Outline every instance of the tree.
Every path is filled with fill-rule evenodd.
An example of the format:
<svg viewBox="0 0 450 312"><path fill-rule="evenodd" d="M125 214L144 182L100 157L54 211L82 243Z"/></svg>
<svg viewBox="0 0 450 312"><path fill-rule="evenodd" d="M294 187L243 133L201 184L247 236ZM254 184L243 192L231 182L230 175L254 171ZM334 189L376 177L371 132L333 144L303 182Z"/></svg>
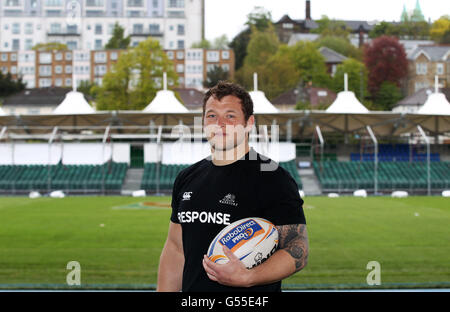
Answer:
<svg viewBox="0 0 450 312"><path fill-rule="evenodd" d="M204 87L209 88L211 88L215 86L219 81L228 80L229 76L229 72L224 70L221 66L219 66L215 65L212 69L207 72L207 77L205 81L204 82Z"/></svg>
<svg viewBox="0 0 450 312"><path fill-rule="evenodd" d="M266 65L270 57L276 54L279 46L279 42L273 26L271 26L266 29L261 31L252 26L251 38L247 46L247 52L245 57L243 66L236 72L235 76L236 80L246 88L250 88L253 84L253 73L257 71L263 77Z"/></svg>
<svg viewBox="0 0 450 312"><path fill-rule="evenodd" d="M364 49L364 62L369 72L368 77L368 87L372 96L376 95L382 83L386 81L389 81L400 87L401 82L407 73L408 64L404 48L395 37L383 36L373 40L370 45L366 45Z"/></svg>
<svg viewBox="0 0 450 312"><path fill-rule="evenodd" d="M249 42L252 31L252 27L259 31L263 31L271 25L272 25L271 16L270 12L261 9L256 7L251 13L247 15L248 21L244 24L248 26L236 36L232 40L229 44L229 47L234 50L235 58L235 69L237 70L244 65L244 60L247 54L247 46Z"/></svg>
<svg viewBox="0 0 450 312"><path fill-rule="evenodd" d="M68 48L66 44L55 42L49 42L47 43L39 43L32 47L32 50L43 52L45 52L57 50L57 51L64 50L68 50Z"/></svg>
<svg viewBox="0 0 450 312"><path fill-rule="evenodd" d="M345 37L329 36L320 36L316 41L319 48L324 46L329 48L347 57L350 57L358 60L362 60L362 50L356 47L351 43L349 39Z"/></svg>
<svg viewBox="0 0 450 312"><path fill-rule="evenodd" d="M168 81L176 84L177 80L177 75L174 70L174 65L167 57L160 45L158 41L148 37L147 40L140 42L138 46L128 50L127 52L121 54L116 64L114 64L111 71L107 72L103 79L101 86L95 86L91 88L91 93L96 97L97 107L100 110L140 110L150 103L156 94L157 90L162 88L162 80L163 72L167 72Z"/></svg>
<svg viewBox="0 0 450 312"><path fill-rule="evenodd" d="M448 15L444 15L434 22L431 27L430 32L430 36L431 36L433 40L437 41L440 43L450 43L450 16Z"/></svg>
<svg viewBox="0 0 450 312"><path fill-rule="evenodd" d="M124 32L125 30L117 21L114 26L113 33L113 35L105 46L105 49L127 49L130 43L131 38L130 36L124 37Z"/></svg>
<svg viewBox="0 0 450 312"><path fill-rule="evenodd" d="M9 72L5 75L0 70L0 97L6 97L19 92L25 89L26 85L26 84L22 82L22 78L20 76L17 80L13 80L12 77L11 73Z"/></svg>
<svg viewBox="0 0 450 312"><path fill-rule="evenodd" d="M318 23L318 28L312 30L311 32L319 34L322 36L331 36L348 38L349 35L351 31L343 21L331 20L325 15L323 15L320 20L316 20L317 25Z"/></svg>
<svg viewBox="0 0 450 312"><path fill-rule="evenodd" d="M394 104L398 102L402 97L399 87L395 84L389 81L384 81L381 85L377 93L374 98L374 105L376 109L387 111L392 110Z"/></svg>
<svg viewBox="0 0 450 312"><path fill-rule="evenodd" d="M361 101L363 100L366 93L367 87L368 72L366 66L362 63L354 59L350 58L345 60L342 64L338 65L333 79L333 91L338 92L342 91L344 88L344 74L347 73L348 79L348 91L353 91L358 99Z"/></svg>
<svg viewBox="0 0 450 312"><path fill-rule="evenodd" d="M289 48L289 58L293 66L298 72L303 85L313 85L319 87L323 87L330 88L331 82L330 76L328 75L324 57L322 55L318 50L316 43L305 41L299 41L293 46Z"/></svg>

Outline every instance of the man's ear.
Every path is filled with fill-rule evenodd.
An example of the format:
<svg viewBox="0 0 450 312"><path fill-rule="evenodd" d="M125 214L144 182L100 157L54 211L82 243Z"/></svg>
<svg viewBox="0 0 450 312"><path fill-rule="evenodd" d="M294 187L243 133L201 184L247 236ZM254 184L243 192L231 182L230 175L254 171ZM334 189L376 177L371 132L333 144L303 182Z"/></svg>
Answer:
<svg viewBox="0 0 450 312"><path fill-rule="evenodd" d="M251 115L247 121L246 123L245 130L246 132L250 132L252 128L255 123L255 120L254 115Z"/></svg>

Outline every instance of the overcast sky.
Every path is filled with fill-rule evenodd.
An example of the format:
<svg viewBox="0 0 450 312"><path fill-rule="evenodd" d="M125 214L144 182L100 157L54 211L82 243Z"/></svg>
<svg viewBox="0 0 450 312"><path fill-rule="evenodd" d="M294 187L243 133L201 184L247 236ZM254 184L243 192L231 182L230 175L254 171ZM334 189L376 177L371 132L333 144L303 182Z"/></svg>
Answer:
<svg viewBox="0 0 450 312"><path fill-rule="evenodd" d="M305 19L305 0L205 0L205 10L206 18L205 35L207 39L211 40L224 34L226 34L230 41L236 35L244 28L244 24L247 20L247 15L252 11L255 6L261 6L271 12L273 21L279 20L284 14L288 14L292 19ZM314 19L320 19L322 15L326 15L331 19L379 21L383 20L388 21L399 21L404 5L408 11L413 10L417 0L311 0L311 17ZM419 0L421 8L426 20L431 19L432 22L445 14L450 15L450 0Z"/></svg>

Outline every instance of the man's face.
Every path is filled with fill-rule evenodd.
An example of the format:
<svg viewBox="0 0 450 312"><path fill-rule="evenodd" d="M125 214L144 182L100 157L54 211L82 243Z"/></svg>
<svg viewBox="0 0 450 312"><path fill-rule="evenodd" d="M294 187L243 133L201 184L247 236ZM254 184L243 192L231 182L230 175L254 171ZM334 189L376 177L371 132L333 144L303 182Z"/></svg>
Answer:
<svg viewBox="0 0 450 312"><path fill-rule="evenodd" d="M212 96L208 99L205 106L204 123L204 128L206 136L212 147L216 150L221 150L226 151L232 149L241 144L245 140L246 134L250 131L254 121L254 117L250 116L249 120L246 123L244 114L242 110L242 105L240 99L234 96L230 95L222 98L220 101Z"/></svg>

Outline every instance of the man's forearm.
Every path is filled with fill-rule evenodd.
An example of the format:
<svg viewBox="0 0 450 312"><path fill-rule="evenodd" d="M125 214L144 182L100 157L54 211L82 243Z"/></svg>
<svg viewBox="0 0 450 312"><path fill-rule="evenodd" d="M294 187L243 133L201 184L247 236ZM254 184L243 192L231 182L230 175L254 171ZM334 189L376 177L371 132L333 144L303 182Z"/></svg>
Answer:
<svg viewBox="0 0 450 312"><path fill-rule="evenodd" d="M266 284L281 280L291 275L305 267L307 263L308 253L308 240L307 236L306 225L302 224L294 224L290 225L278 226L277 229L279 233L279 243L280 249L277 251L262 264L250 270L250 276L249 280L250 286Z"/></svg>
<svg viewBox="0 0 450 312"><path fill-rule="evenodd" d="M158 273L157 291L166 292L177 292L181 290L182 283L182 279L184 263L184 258L182 254L171 253L166 251L161 255L159 268Z"/></svg>

